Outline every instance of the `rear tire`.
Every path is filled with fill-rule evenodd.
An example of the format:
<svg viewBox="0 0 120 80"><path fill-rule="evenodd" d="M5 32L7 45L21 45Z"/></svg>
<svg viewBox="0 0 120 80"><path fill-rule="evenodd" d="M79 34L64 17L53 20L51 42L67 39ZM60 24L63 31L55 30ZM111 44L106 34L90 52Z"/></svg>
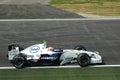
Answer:
<svg viewBox="0 0 120 80"><path fill-rule="evenodd" d="M83 54L79 54L77 58L77 60L78 64L82 67L85 67L89 65L90 63L90 57L85 53L81 53Z"/></svg>
<svg viewBox="0 0 120 80"><path fill-rule="evenodd" d="M17 68L18 69L24 68L25 66L26 61L24 57L20 56L15 56L15 57L12 62L13 66Z"/></svg>

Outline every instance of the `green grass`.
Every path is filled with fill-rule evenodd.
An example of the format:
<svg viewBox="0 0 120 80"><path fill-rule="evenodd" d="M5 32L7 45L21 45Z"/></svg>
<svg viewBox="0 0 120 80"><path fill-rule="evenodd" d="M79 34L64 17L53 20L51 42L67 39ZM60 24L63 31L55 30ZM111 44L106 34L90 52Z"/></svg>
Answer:
<svg viewBox="0 0 120 80"><path fill-rule="evenodd" d="M54 69L14 69L0 70L0 80L120 80L120 68L58 68L58 69L56 68Z"/></svg>
<svg viewBox="0 0 120 80"><path fill-rule="evenodd" d="M81 15L80 13L90 14L94 15L105 16L111 16L113 17L120 16L120 0L51 0L51 2L50 2L52 6L53 6L57 8L59 8L63 10L73 12Z"/></svg>
<svg viewBox="0 0 120 80"><path fill-rule="evenodd" d="M97 3L110 2L120 2L120 0L51 0L51 2L49 3L54 4L77 4L90 3Z"/></svg>

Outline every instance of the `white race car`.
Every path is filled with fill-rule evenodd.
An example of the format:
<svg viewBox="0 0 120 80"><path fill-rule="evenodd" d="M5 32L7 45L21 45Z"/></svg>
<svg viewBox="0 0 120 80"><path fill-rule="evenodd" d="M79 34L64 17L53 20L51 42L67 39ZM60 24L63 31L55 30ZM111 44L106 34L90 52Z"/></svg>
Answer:
<svg viewBox="0 0 120 80"><path fill-rule="evenodd" d="M20 47L18 46L20 45L14 45L16 44L10 45L8 47L8 61L9 59L11 63L12 63L14 67L19 68L23 68L29 65L29 66L32 65L57 65L61 66L66 64L77 63L82 67L85 67L92 64L99 64L97 63L101 64L105 62L103 61L101 56L100 56L99 52L94 51L96 52L87 51L85 47L83 46L77 46L73 49L64 49L49 47L48 48L45 41L44 43L38 44L33 45L25 49L24 49Z"/></svg>

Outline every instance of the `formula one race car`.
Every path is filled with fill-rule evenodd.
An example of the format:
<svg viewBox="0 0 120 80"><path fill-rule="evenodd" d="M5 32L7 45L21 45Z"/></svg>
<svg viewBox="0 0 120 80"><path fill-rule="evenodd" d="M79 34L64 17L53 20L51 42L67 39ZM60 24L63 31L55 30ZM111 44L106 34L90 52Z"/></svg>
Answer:
<svg viewBox="0 0 120 80"><path fill-rule="evenodd" d="M85 47L83 46L77 46L73 49L62 49L58 48L48 47L47 46L46 42L44 42L40 44L36 44L29 47L25 49L24 49L18 45L13 44L8 46L8 61L9 59L11 63L12 63L14 67L18 68L18 69L26 67L28 65L58 65L60 66L71 63L78 63L81 67L85 67L92 64L103 63L102 57L99 54L99 52L95 52L87 51Z"/></svg>

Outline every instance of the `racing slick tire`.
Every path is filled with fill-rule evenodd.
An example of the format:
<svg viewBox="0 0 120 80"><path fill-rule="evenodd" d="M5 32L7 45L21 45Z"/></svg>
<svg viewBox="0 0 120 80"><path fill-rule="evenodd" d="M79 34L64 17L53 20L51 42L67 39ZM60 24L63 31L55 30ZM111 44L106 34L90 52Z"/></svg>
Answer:
<svg viewBox="0 0 120 80"><path fill-rule="evenodd" d="M79 54L77 57L77 60L78 64L82 67L87 67L90 63L90 57L85 53L81 53L83 54Z"/></svg>
<svg viewBox="0 0 120 80"><path fill-rule="evenodd" d="M21 69L25 67L26 61L24 57L23 56L19 56L19 54L17 57L16 55L12 61L13 66L17 68L17 69Z"/></svg>
<svg viewBox="0 0 120 80"><path fill-rule="evenodd" d="M78 45L73 48L76 50L83 50L87 51L87 49L82 45Z"/></svg>

